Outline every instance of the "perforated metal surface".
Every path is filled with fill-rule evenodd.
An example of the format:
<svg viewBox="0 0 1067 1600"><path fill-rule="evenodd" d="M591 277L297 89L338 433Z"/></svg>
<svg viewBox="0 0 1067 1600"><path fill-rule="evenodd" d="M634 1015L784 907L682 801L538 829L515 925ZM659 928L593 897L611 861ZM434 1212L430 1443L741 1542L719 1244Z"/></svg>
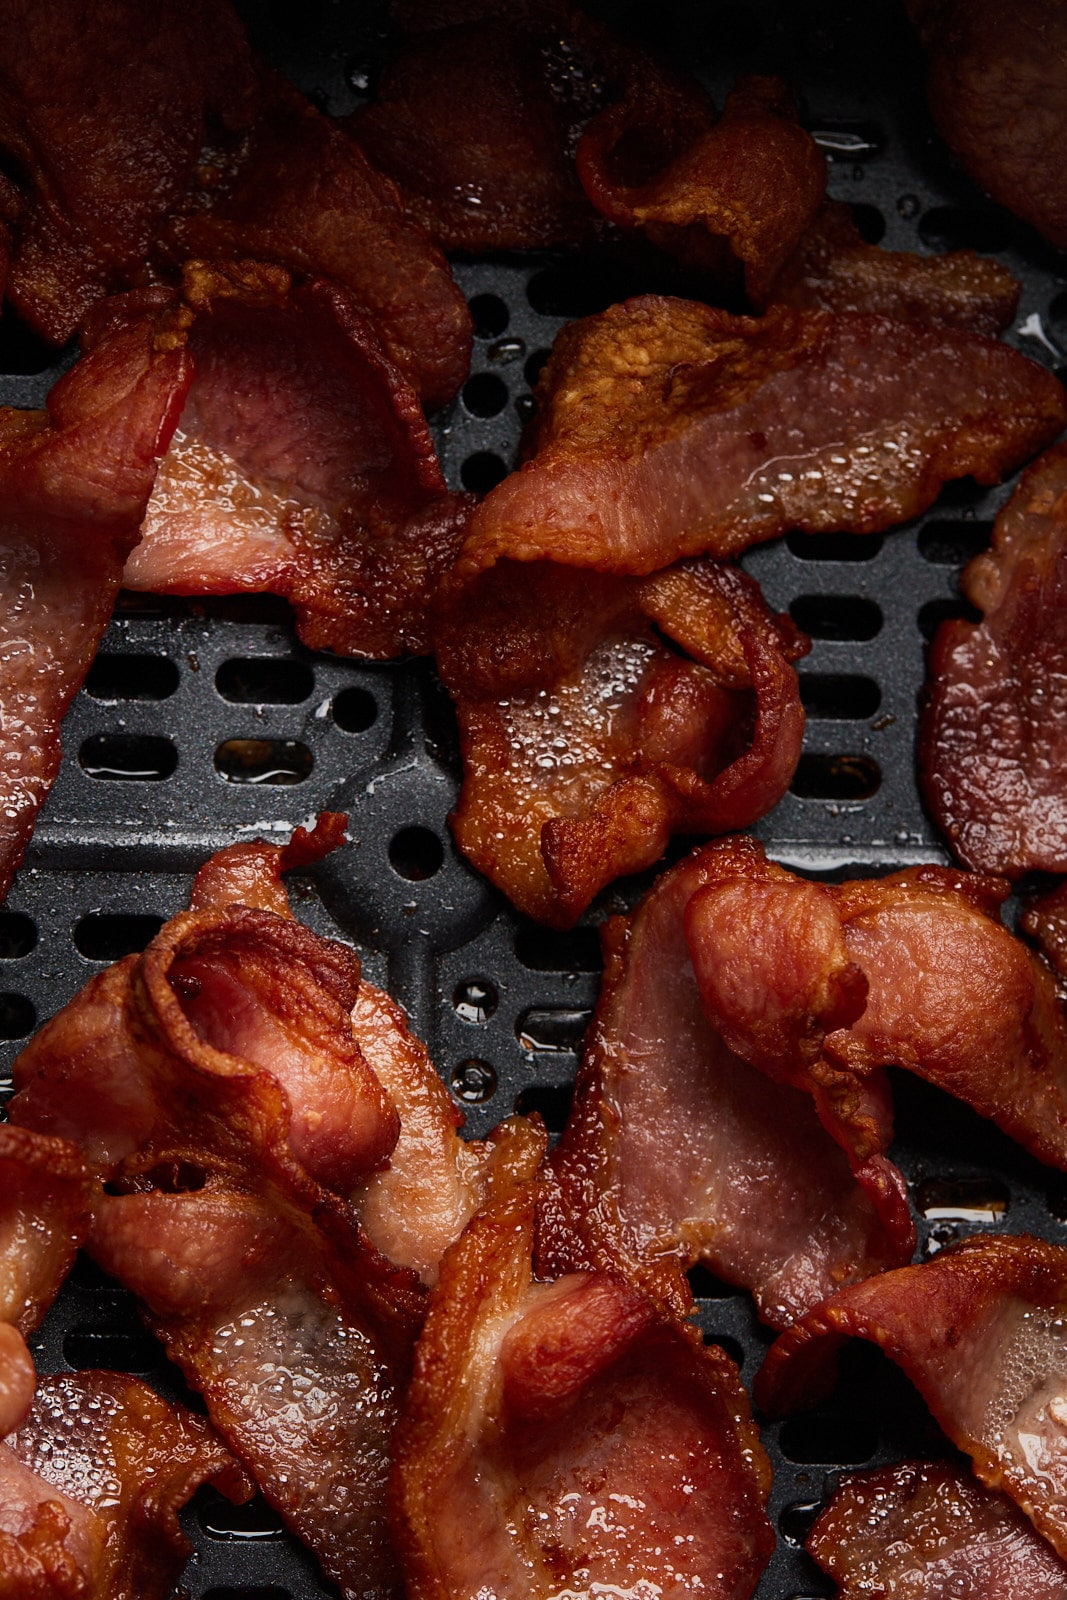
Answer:
<svg viewBox="0 0 1067 1600"><path fill-rule="evenodd" d="M297 885L298 913L316 930L357 943L370 976L400 998L479 1136L518 1105L561 1127L599 967L594 925L607 911L633 902L643 883L612 889L572 935L550 935L517 917L455 853L444 822L460 781L452 713L427 663L375 669L308 653L294 642L285 607L272 601L157 602L139 596L119 609L92 677L65 722L65 763L0 921L0 1079L36 1021L52 1014L105 962L141 946L186 901L192 871L213 848L255 834L282 836L323 806L349 811L353 842ZM946 858L918 801L914 778L915 703L923 678L923 646L934 620L960 605L956 578L1010 489L952 488L922 522L869 540L790 538L751 553L746 562L775 609L789 609L816 641L801 669L809 715L801 769L792 791L756 831L779 860L834 877ZM663 2L622 15L660 46L721 93L739 70L782 71L803 89L806 116L831 158L830 193L861 206L864 227L890 247L922 249L969 243L996 253L1026 285L1012 342L1052 368L1067 361L1067 263L974 191L931 135L921 102L919 57L894 4ZM474 307L479 333L470 383L435 429L449 482L485 489L513 462L531 383L561 321L642 287L557 258L460 263L456 275ZM898 1081L898 1160L913 1187L923 1252L982 1225L1026 1229L1067 1243L1067 1180L1040 1167L967 1110L913 1080ZM936 1430L901 1376L869 1351L857 1351L835 1401L814 1416L764 1430L777 1473L771 1511L782 1534L759 1600L791 1600L830 1592L797 1543L837 1466L887 1461L938 1444ZM255 42L328 110L343 113L365 95L386 47L377 12L354 4L278 4L247 8ZM197 1600L308 1600L330 1592L264 1506L239 1515L204 1493L186 1518L197 1548L184 1585ZM181 1384L139 1325L130 1298L82 1263L34 1343L42 1370L109 1364L145 1373L171 1391ZM750 1382L769 1339L746 1298L699 1279L701 1327L738 1357ZM46 363L0 324L0 401L38 405L63 361Z"/></svg>

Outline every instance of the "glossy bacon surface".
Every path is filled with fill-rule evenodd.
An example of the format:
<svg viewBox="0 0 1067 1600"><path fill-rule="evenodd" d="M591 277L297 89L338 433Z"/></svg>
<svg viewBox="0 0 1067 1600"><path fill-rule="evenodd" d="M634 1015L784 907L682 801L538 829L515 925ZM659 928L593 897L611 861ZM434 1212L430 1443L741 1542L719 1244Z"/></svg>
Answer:
<svg viewBox="0 0 1067 1600"><path fill-rule="evenodd" d="M800 752L804 718L792 661L807 650L807 641L786 618L771 616L751 579L709 560L688 563L643 581L613 578L552 565L503 565L454 601L437 636L438 669L457 705L466 777L452 825L460 849L524 911L555 926L568 927L610 879L654 864L674 832L718 832L747 824L776 804L790 783Z"/></svg>
<svg viewBox="0 0 1067 1600"><path fill-rule="evenodd" d="M85 676L110 616L126 556L136 541L157 468L174 429L191 376L191 364L179 345L156 346L151 329L112 330L51 389L46 412L0 410L0 896L4 896L29 840L37 813L60 767L60 721Z"/></svg>
<svg viewBox="0 0 1067 1600"><path fill-rule="evenodd" d="M0 1322L15 1325L24 1336L35 1328L54 1297L88 1231L92 1193L90 1176L73 1144L6 1124L0 1124Z"/></svg>
<svg viewBox="0 0 1067 1600"><path fill-rule="evenodd" d="M578 1076L575 1103L567 1128L551 1159L555 1180L539 1245L545 1262L556 1272L584 1266L621 1273L660 1299L684 1311L689 1296L680 1269L702 1261L721 1277L750 1289L765 1320L781 1328L843 1283L909 1260L915 1241L902 1177L879 1152L853 1174L843 1153L820 1125L808 1096L770 1080L733 1053L704 1017L684 935L684 907L715 870L715 851L704 848L662 877L627 924L618 919L607 926L605 974L600 1002Z"/></svg>
<svg viewBox="0 0 1067 1600"><path fill-rule="evenodd" d="M527 1179L543 1148L528 1131L515 1129L510 1171L500 1170L489 1202L446 1257L417 1353L415 1374L397 1436L392 1498L393 1519L410 1600L474 1600L475 1595L519 1595L541 1600L564 1593L702 1594L732 1600L750 1596L773 1543L764 1509L770 1474L736 1372L729 1359L676 1324L660 1321L650 1303L622 1281L602 1274L580 1274L542 1285L530 1278L537 1191Z"/></svg>
<svg viewBox="0 0 1067 1600"><path fill-rule="evenodd" d="M882 1470L844 1475L805 1543L809 1552L836 1583L838 1600L962 1600L1060 1600L1067 1591L1067 1566L1008 1499L984 1489L967 1473L942 1462L910 1462Z"/></svg>
<svg viewBox="0 0 1067 1600"><path fill-rule="evenodd" d="M960 581L965 594L984 614L979 624L956 619L942 624L930 650L926 706L920 723L920 774L925 801L959 857L969 866L1014 877L1030 869L1067 872L1067 707L1060 689L1067 671L1067 447L1057 445L1029 469L994 525L991 549L970 562Z"/></svg>
<svg viewBox="0 0 1067 1600"><path fill-rule="evenodd" d="M1062 1557L1067 1548L1067 1249L1023 1235L982 1235L947 1250L919 1266L901 1268L841 1291L811 1312L775 1341L757 1378L755 1399L767 1412L778 1416L824 1393L837 1347L850 1336L875 1342L904 1369L952 1441L971 1456L980 1481L1011 1496Z"/></svg>
<svg viewBox="0 0 1067 1600"><path fill-rule="evenodd" d="M789 529L875 532L926 509L947 480L968 474L993 483L1053 438L1067 417L1063 388L1051 374L1007 347L967 332L884 317L773 309L760 319L740 318L688 301L646 295L564 328L539 383L539 418L529 461L490 493L474 515L456 574L470 580L500 560L557 562L605 571L646 573L699 551L726 557Z"/></svg>

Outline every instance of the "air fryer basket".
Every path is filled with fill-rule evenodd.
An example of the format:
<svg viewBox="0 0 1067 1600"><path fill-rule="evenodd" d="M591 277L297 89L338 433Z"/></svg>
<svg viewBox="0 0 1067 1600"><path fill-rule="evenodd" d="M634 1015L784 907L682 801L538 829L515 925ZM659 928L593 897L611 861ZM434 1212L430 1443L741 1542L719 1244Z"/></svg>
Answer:
<svg viewBox="0 0 1067 1600"><path fill-rule="evenodd" d="M105 963L141 946L185 903L193 869L216 847L253 835L281 838L324 806L350 813L352 842L294 886L298 914L316 930L356 943L370 975L400 999L467 1115L467 1131L480 1136L515 1108L539 1111L554 1132L562 1128L584 1027L595 999L599 961L595 922L634 900L649 879L610 889L572 934L550 934L519 917L456 854L445 822L460 780L452 711L427 662L367 667L300 648L283 603L254 597L202 603L126 596L64 728L65 763L0 920L0 1098L10 1089L9 1066L28 1035ZM948 858L919 802L914 773L915 710L924 672L924 643L939 619L963 608L956 579L1010 491L954 485L922 520L880 537L787 537L745 558L774 609L788 610L815 641L800 671L809 720L794 788L756 830L776 859L815 874L842 878ZM970 244L1003 260L1025 284L1011 343L1051 367L1067 361L1067 261L983 197L951 162L922 107L920 56L895 0L662 0L654 7L590 7L633 28L722 93L739 71L782 71L801 91L806 119L830 159L830 194L853 203L866 234L890 247L923 250ZM460 262L455 272L476 316L472 378L435 430L449 482L484 491L513 465L536 374L561 323L641 288L561 255ZM806 1600L831 1590L799 1546L837 1470L945 1448L933 1423L898 1371L867 1348L851 1352L837 1396L817 1413L763 1430L776 1474L771 1506L779 1546L758 1591L760 1600ZM923 1254L978 1228L1008 1228L1067 1242L1067 1180L1041 1167L965 1108L912 1079L898 1082L898 1141L893 1153L910 1181ZM244 8L255 44L330 113L345 113L366 97L389 42L382 12L357 0L248 1ZM205 1490L185 1518L196 1548L181 1591L198 1600L306 1600L332 1593L262 1501L239 1512ZM82 1260L33 1345L43 1372L103 1364L143 1374L172 1394L182 1385L138 1320L131 1298ZM701 1327L753 1377L769 1339L746 1297L695 1273ZM62 366L0 322L0 402L37 406Z"/></svg>

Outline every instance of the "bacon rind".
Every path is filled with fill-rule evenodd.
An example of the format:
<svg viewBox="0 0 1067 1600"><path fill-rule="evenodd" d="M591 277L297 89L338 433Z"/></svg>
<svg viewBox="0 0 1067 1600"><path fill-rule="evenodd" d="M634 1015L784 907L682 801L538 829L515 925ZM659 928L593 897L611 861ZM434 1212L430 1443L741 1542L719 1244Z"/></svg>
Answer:
<svg viewBox="0 0 1067 1600"><path fill-rule="evenodd" d="M969 1474L943 1462L909 1462L875 1471L845 1474L807 1537L806 1549L838 1586L838 1600L889 1600L898 1595L909 1600L939 1600L951 1592L972 1600L1061 1600L1067 1589L1067 1567L1010 1501L981 1487Z"/></svg>
<svg viewBox="0 0 1067 1600"><path fill-rule="evenodd" d="M527 1161L513 1157L507 1181L499 1170L489 1202L446 1257L417 1352L415 1373L397 1434L391 1495L395 1535L412 1600L446 1600L450 1595L486 1592L544 1597L579 1588L741 1597L751 1594L773 1542L763 1509L770 1474L735 1369L720 1350L702 1347L693 1332L658 1319L652 1307L623 1282L600 1275L565 1279L551 1286L531 1285L531 1261L537 1194L526 1175L541 1153L534 1142Z"/></svg>
<svg viewBox="0 0 1067 1600"><path fill-rule="evenodd" d="M683 933L685 905L714 871L715 850L704 847L659 880L628 923L607 924L605 973L598 1008L579 1071L572 1117L550 1160L555 1182L547 1197L539 1240L539 1262L553 1272L586 1267L621 1273L659 1301L684 1315L690 1298L680 1270L701 1260L726 1279L750 1289L765 1320L781 1328L841 1284L909 1260L915 1240L902 1177L881 1155L873 1155L853 1174L837 1145L821 1129L809 1099L790 1087L772 1083L731 1053L705 1020Z"/></svg>
<svg viewBox="0 0 1067 1600"><path fill-rule="evenodd" d="M806 531L878 532L925 510L948 479L968 474L992 483L1053 439L1067 418L1064 390L1051 374L1008 347L962 330L907 323L894 318L772 309L761 319L740 318L691 302L646 295L564 328L538 386L540 406L530 460L488 494L473 516L454 576L459 586L501 560L558 562L602 571L648 573L691 554L730 556L794 527Z"/></svg>
<svg viewBox="0 0 1067 1600"><path fill-rule="evenodd" d="M0 1124L0 1324L12 1324L25 1336L35 1328L52 1301L88 1232L92 1191L91 1177L74 1144L7 1124Z"/></svg>
<svg viewBox="0 0 1067 1600"><path fill-rule="evenodd" d="M1067 710L1057 689L1067 665L1067 445L1049 451L1027 471L995 523L990 550L971 561L960 579L964 594L985 613L978 624L956 619L942 624L930 648L925 705L919 723L919 775L925 802L959 858L974 869L1016 877L1028 870L1067 872Z"/></svg>

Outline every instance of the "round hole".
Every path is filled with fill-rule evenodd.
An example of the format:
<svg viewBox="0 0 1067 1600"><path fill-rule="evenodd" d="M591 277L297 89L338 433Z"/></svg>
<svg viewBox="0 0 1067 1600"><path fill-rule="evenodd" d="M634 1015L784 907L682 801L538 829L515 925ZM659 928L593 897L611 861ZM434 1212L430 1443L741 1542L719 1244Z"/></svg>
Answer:
<svg viewBox="0 0 1067 1600"><path fill-rule="evenodd" d="M2 992L0 996L0 1039L15 1040L26 1037L32 1033L36 1024L36 1011L31 1001L23 995L11 992Z"/></svg>
<svg viewBox="0 0 1067 1600"><path fill-rule="evenodd" d="M364 732L374 724L378 715L378 705L373 695L366 689L351 687L342 691L334 697L331 708L334 724L343 731L353 733Z"/></svg>
<svg viewBox="0 0 1067 1600"><path fill-rule="evenodd" d="M796 1548L802 1548L822 1505L820 1501L794 1501L783 1508L779 1516L779 1529L786 1542Z"/></svg>
<svg viewBox="0 0 1067 1600"><path fill-rule="evenodd" d="M455 1095L461 1102L469 1104L480 1104L489 1100L496 1091L497 1077L495 1070L488 1062L475 1058L471 1058L460 1063L452 1077L452 1088Z"/></svg>
<svg viewBox="0 0 1067 1600"><path fill-rule="evenodd" d="M490 418L496 416L505 408L508 398L507 386L502 379L492 373L481 373L472 377L465 385L462 394L464 406L473 415L480 418Z"/></svg>
<svg viewBox="0 0 1067 1600"><path fill-rule="evenodd" d="M464 461L461 470L461 477L464 487L475 493L487 493L507 476L507 468L500 456L493 452L481 451L473 454Z"/></svg>
<svg viewBox="0 0 1067 1600"><path fill-rule="evenodd" d="M549 349L541 347L535 350L527 359L524 366L524 376L531 389L535 387L548 360L551 353Z"/></svg>
<svg viewBox="0 0 1067 1600"><path fill-rule="evenodd" d="M421 826L412 826L400 830L393 838L389 847L389 860L394 869L400 876L409 881L423 881L435 875L442 866L444 859L444 848L438 835L429 829Z"/></svg>
<svg viewBox="0 0 1067 1600"><path fill-rule="evenodd" d="M484 1024L494 1013L498 1004L498 995L494 986L486 980L478 979L470 979L458 985L453 992L452 1003L457 1014L463 1021L474 1024Z"/></svg>
<svg viewBox="0 0 1067 1600"><path fill-rule="evenodd" d="M469 308L473 319L475 336L486 339L498 337L507 328L509 321L509 310L505 301L490 292L474 296L469 302Z"/></svg>
<svg viewBox="0 0 1067 1600"><path fill-rule="evenodd" d="M886 220L881 211L873 204L856 202L850 205L852 219L863 239L869 244L876 245L880 243L886 233Z"/></svg>

